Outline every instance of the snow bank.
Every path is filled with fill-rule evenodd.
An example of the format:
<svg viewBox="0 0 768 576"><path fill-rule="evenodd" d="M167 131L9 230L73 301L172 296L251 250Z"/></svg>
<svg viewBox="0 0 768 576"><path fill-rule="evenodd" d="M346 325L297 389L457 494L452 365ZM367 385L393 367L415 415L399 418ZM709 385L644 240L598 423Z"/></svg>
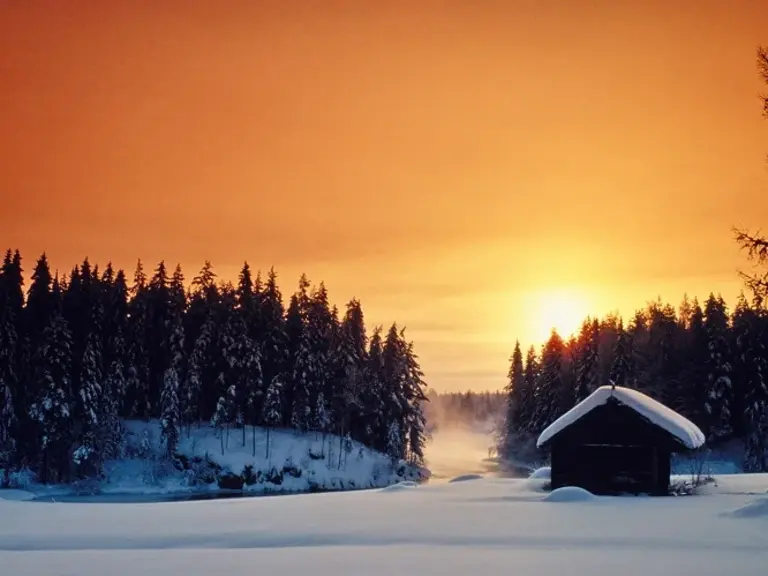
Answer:
<svg viewBox="0 0 768 576"><path fill-rule="evenodd" d="M31 500L35 498L35 494L24 490L10 489L0 489L0 500L17 501L26 501Z"/></svg>
<svg viewBox="0 0 768 576"><path fill-rule="evenodd" d="M379 492L397 492L414 488L418 487L417 483L410 481L404 481L382 488Z"/></svg>
<svg viewBox="0 0 768 576"><path fill-rule="evenodd" d="M449 480L450 483L470 481L475 480L482 479L484 476L477 474L464 474L466 475L461 475L453 478Z"/></svg>
<svg viewBox="0 0 768 576"><path fill-rule="evenodd" d="M542 498L542 501L551 502L580 502L595 500L597 497L590 492L582 488L573 486L567 486L565 487L557 488Z"/></svg>
<svg viewBox="0 0 768 576"><path fill-rule="evenodd" d="M726 513L727 516L738 518L761 518L768 519L768 498L763 498L754 500L741 507Z"/></svg>
<svg viewBox="0 0 768 576"><path fill-rule="evenodd" d="M122 451L125 457L104 463L104 479L75 486L37 486L29 488L41 496L104 495L168 495L217 491L222 489L255 493L292 493L353 490L384 487L404 480L420 482L429 478L428 470L401 462L393 464L389 457L353 441L347 441L336 436L312 433L302 434L289 430L246 429L245 437L241 428L224 433L223 442L218 430L206 425L183 430L174 459L168 460L160 443L160 429L157 421L128 421L124 423L126 434Z"/></svg>
<svg viewBox="0 0 768 576"><path fill-rule="evenodd" d="M531 479L551 479L551 467L540 467L532 472L529 477Z"/></svg>
<svg viewBox="0 0 768 576"><path fill-rule="evenodd" d="M536 446L541 447L561 431L574 423L597 407L606 404L612 396L620 403L632 409L654 424L662 428L678 439L689 449L695 449L701 447L705 442L705 436L697 426L684 417L653 399L635 390L621 387L602 386L596 390L589 396L555 421L540 434Z"/></svg>

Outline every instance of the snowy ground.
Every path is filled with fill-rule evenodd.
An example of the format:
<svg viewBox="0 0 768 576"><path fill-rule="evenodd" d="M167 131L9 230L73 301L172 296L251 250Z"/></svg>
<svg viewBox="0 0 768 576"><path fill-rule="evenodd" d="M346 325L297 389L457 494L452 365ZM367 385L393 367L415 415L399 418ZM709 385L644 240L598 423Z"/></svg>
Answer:
<svg viewBox="0 0 768 576"><path fill-rule="evenodd" d="M423 485L406 484L373 491L198 502L142 504L82 504L0 501L0 565L3 576L101 576L246 574L311 574L315 576L346 574L466 574L605 575L646 576L650 574L756 576L764 573L768 560L768 475L726 476L703 496L656 498L597 498L574 502L567 494L555 501L542 501L541 480L482 478L460 482Z"/></svg>

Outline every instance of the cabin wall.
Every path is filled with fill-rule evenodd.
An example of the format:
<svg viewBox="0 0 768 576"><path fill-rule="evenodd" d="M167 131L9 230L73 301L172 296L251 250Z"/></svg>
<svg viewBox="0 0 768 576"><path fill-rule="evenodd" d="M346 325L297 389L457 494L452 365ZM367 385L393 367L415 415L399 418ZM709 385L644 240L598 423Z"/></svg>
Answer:
<svg viewBox="0 0 768 576"><path fill-rule="evenodd" d="M670 462L672 450L680 447L668 433L652 424L625 406L608 404L597 408L553 438L551 445L551 480L553 489L564 486L580 486L596 494L634 493L667 494L670 480Z"/></svg>

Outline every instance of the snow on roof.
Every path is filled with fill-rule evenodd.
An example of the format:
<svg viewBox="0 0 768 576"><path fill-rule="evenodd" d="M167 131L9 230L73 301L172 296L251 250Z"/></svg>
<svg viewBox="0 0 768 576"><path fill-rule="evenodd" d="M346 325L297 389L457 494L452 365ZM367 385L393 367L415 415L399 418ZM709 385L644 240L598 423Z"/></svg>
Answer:
<svg viewBox="0 0 768 576"><path fill-rule="evenodd" d="M695 449L701 447L705 442L705 436L696 425L681 415L655 400L638 391L622 387L601 386L589 396L555 421L540 434L536 446L541 447L557 434L599 406L606 404L611 397L615 398L618 402L632 409L654 424L662 428L682 442L688 449Z"/></svg>

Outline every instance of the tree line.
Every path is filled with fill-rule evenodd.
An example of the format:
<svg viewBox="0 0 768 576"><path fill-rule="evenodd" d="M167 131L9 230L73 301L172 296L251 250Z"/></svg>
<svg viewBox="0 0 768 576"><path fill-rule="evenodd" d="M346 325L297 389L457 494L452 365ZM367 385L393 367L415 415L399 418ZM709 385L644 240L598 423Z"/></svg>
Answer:
<svg viewBox="0 0 768 576"><path fill-rule="evenodd" d="M511 357L507 389L507 413L500 450L509 457L529 449L538 434L556 419L600 386L610 383L639 390L671 407L697 424L712 444L736 438L744 444L744 468L748 471L768 471L768 321L768 292L751 283L756 290L750 302L742 292L731 312L721 296L712 294L703 303L685 296L678 308L658 300L637 311L627 324L619 315L585 319L578 333L565 341L555 330L539 352L532 346L524 356L518 341ZM766 240L740 233L739 239L745 247L765 250Z"/></svg>
<svg viewBox="0 0 768 576"><path fill-rule="evenodd" d="M139 261L130 285L124 272L107 265L102 271L86 259L64 276L53 275L44 253L36 263L25 295L21 254L7 250L0 272L0 470L29 468L43 482L67 481L98 474L104 461L117 457L125 419L159 419L163 448L172 457L183 434L202 422L209 422L223 434L239 428L244 447L248 428L291 428L300 433L315 431L361 442L394 458L422 462L425 439L425 384L413 345L395 323L385 333L377 326L368 337L359 300L351 299L342 314L330 304L324 283L313 288L304 274L286 309L274 269L263 279L244 264L236 285L220 281L207 261L188 289L180 266L171 273L161 261L150 278Z"/></svg>

